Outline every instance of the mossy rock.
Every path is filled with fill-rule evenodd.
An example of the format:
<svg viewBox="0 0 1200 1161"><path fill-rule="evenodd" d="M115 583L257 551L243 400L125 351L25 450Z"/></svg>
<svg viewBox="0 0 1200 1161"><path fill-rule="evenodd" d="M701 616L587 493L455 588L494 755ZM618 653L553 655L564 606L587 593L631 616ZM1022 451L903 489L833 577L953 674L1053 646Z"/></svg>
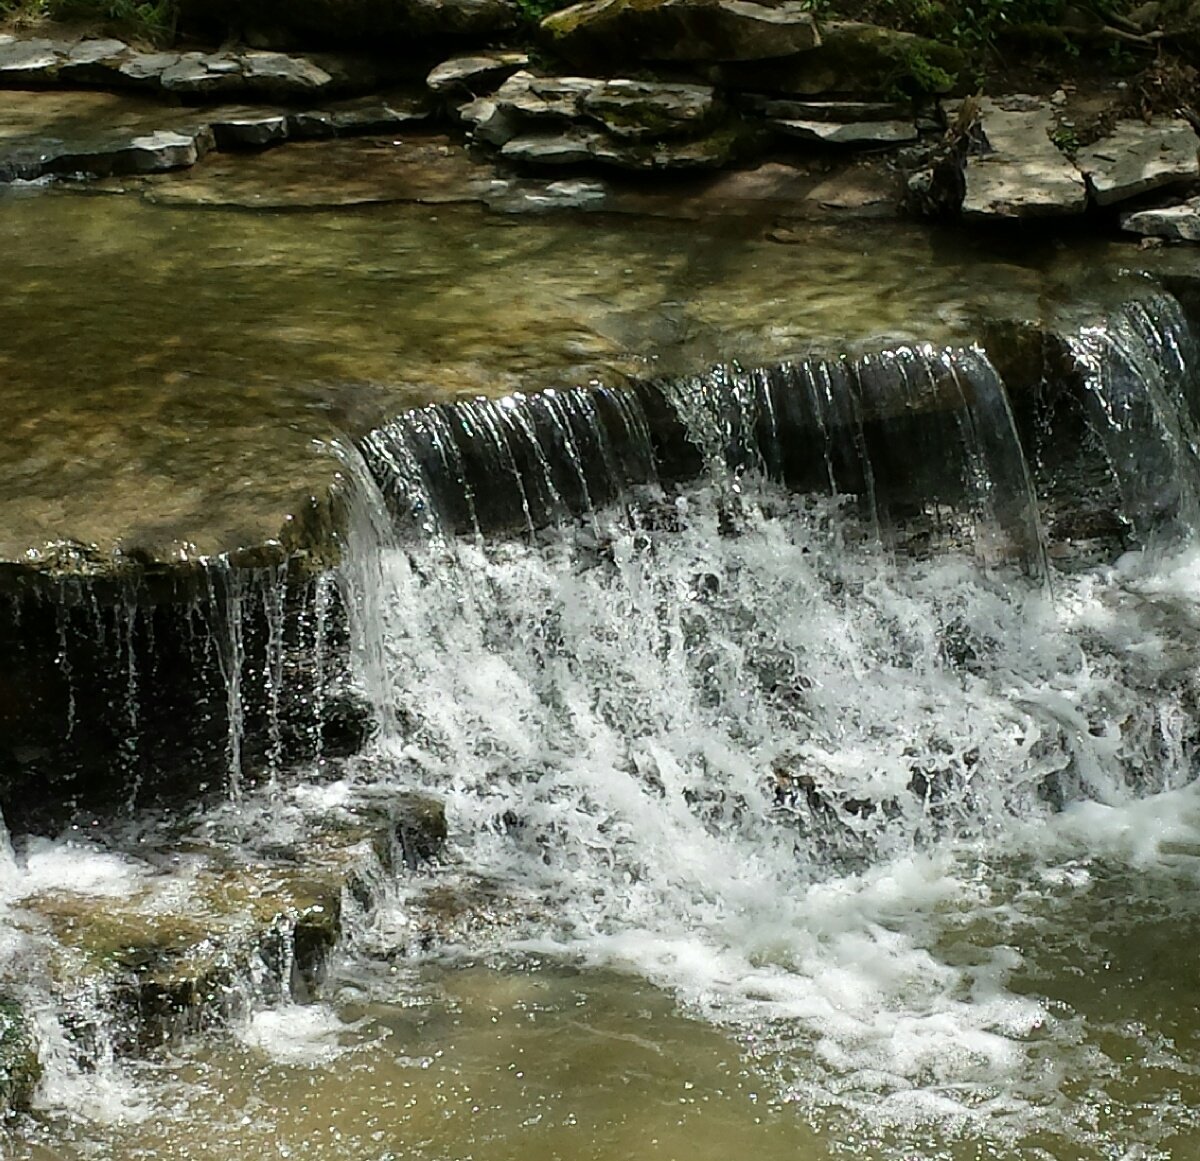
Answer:
<svg viewBox="0 0 1200 1161"><path fill-rule="evenodd" d="M88 1014L66 1022L83 1060L107 1045L120 1054L147 1053L185 1034L222 1024L245 1007L247 982L301 1002L311 1000L321 981L326 961L342 934L346 895L367 912L375 905L386 873L402 864L414 869L436 859L447 837L442 802L425 795L391 793L330 813L313 829L279 847L269 844L251 853L208 846L202 841L177 840L170 849L184 860L182 875L150 875L139 889L116 900L63 891L40 893L23 902L21 926L51 938L57 950L49 964L52 986L67 1007ZM4 1096L4 1055L0 1052L0 1099ZM84 994L98 1001L75 1006L72 998ZM177 896L181 887L187 895L184 906Z"/></svg>
<svg viewBox="0 0 1200 1161"><path fill-rule="evenodd" d="M17 1002L7 997L0 997L0 1120L27 1108L41 1075L41 1067L38 1059L35 1040L24 1012Z"/></svg>
<svg viewBox="0 0 1200 1161"><path fill-rule="evenodd" d="M967 64L964 55L954 47L909 33L858 22L831 22L821 26L822 42L817 49L779 60L721 65L714 79L727 87L740 90L809 96L832 93L861 95L914 96L952 92Z"/></svg>
<svg viewBox="0 0 1200 1161"><path fill-rule="evenodd" d="M813 48L820 40L813 16L800 0L780 0L765 4L749 0L587 0L545 17L539 29L547 49L582 67L611 68L633 61L749 61L785 56Z"/></svg>

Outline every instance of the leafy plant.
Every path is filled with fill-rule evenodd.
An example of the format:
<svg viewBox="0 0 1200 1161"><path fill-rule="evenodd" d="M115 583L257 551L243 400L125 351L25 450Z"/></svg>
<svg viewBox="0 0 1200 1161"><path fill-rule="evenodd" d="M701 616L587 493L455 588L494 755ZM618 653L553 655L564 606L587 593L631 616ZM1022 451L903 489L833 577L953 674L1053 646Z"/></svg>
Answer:
<svg viewBox="0 0 1200 1161"><path fill-rule="evenodd" d="M1051 131L1049 135L1052 142L1060 151L1073 156L1081 146L1081 142L1078 132L1073 126L1060 125Z"/></svg>
<svg viewBox="0 0 1200 1161"><path fill-rule="evenodd" d="M67 20L94 21L117 27L129 34L153 41L165 41L173 38L178 16L178 0L42 0L46 14L54 19Z"/></svg>
<svg viewBox="0 0 1200 1161"><path fill-rule="evenodd" d="M539 24L545 17L568 6L577 0L515 0L515 4L522 22L529 25Z"/></svg>
<svg viewBox="0 0 1200 1161"><path fill-rule="evenodd" d="M27 20L35 19L43 15L45 6L44 0L0 0L0 19Z"/></svg>

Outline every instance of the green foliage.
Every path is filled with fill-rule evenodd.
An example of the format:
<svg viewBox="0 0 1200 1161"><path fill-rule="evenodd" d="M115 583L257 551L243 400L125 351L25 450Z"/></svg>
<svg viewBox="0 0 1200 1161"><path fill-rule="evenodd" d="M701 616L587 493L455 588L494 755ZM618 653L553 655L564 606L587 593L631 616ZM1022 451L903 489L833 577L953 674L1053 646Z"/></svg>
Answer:
<svg viewBox="0 0 1200 1161"><path fill-rule="evenodd" d="M10 19L19 21L35 19L44 15L45 4L43 0L0 0L0 19L6 20Z"/></svg>
<svg viewBox="0 0 1200 1161"><path fill-rule="evenodd" d="M918 49L908 53L904 62L905 69L911 88L915 91L906 95L934 95L950 91L957 81L956 77L930 59L927 54Z"/></svg>
<svg viewBox="0 0 1200 1161"><path fill-rule="evenodd" d="M953 44L967 51L973 51L992 44L1007 31L1026 25L1053 25L1062 18L1066 5L1065 0L884 0L883 8L902 22L904 27L941 41Z"/></svg>
<svg viewBox="0 0 1200 1161"><path fill-rule="evenodd" d="M515 0L515 4L522 22L528 25L537 25L547 16L568 6L577 0Z"/></svg>
<svg viewBox="0 0 1200 1161"><path fill-rule="evenodd" d="M163 41L172 39L178 16L178 0L0 0L0 17L12 19L29 20L41 17L57 20L100 24L146 40Z"/></svg>
<svg viewBox="0 0 1200 1161"><path fill-rule="evenodd" d="M1064 125L1060 125L1050 132L1050 139L1057 148L1067 154L1073 156L1078 150L1082 144L1078 133L1074 127Z"/></svg>
<svg viewBox="0 0 1200 1161"><path fill-rule="evenodd" d="M47 0L48 13L52 18L64 20L93 20L116 26L151 40L167 40L173 35L178 15L177 0Z"/></svg>

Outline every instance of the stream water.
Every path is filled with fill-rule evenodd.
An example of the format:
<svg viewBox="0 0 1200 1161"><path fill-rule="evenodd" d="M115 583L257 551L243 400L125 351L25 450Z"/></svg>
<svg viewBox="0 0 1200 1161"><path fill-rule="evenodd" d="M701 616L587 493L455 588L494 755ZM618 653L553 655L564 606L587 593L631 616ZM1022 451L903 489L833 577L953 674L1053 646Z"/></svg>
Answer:
<svg viewBox="0 0 1200 1161"><path fill-rule="evenodd" d="M1200 553L1195 340L1178 302L1162 293L1076 332L1067 347L1077 373L1079 439L1054 441L1055 415L1022 419L982 350L892 345L885 354L670 380L656 398L682 432L696 470L667 474L642 400L602 388L419 409L355 442L332 439L352 515L339 583L349 614L356 677L380 724L363 753L263 789L207 818L249 850L361 793L428 791L446 801L451 843L439 866L389 880L378 908L352 922L314 996L251 990L228 1026L139 1059L72 1060L62 1018L27 980L49 1061L33 1114L18 1123L7 1148L20 1160L111 1158L671 1158L1043 1158L1067 1161L1200 1157L1200 1017L1195 1004L1200 880ZM0 873L10 915L36 890L79 890L102 909L169 875L180 914L196 904L198 877L139 854L139 842L73 833L56 842L20 842ZM1113 513L1102 544L1054 531L1057 509L1074 498ZM430 887L466 902L427 937ZM32 954L30 932L12 924L0 949L10 964ZM908 422L916 399L940 398L923 436ZM822 490L786 486L807 473Z"/></svg>

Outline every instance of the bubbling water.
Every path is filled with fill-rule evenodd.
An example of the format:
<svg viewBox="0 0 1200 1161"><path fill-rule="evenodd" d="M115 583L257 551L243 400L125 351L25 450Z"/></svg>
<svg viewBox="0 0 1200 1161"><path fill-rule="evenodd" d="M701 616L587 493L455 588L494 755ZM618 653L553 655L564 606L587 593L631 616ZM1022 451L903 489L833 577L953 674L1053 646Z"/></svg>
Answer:
<svg viewBox="0 0 1200 1161"><path fill-rule="evenodd" d="M1084 889L1073 865L1086 841L1113 846L1116 861L1156 860L1169 838L1160 821L1181 810L1193 834L1199 671L1195 550L1187 539L1045 583L1035 500L1003 388L978 351L964 361L924 350L898 359L906 390L939 359L958 386L966 515L949 513L938 553L897 553L887 496L797 494L771 478L770 454L730 455L773 399L774 381L724 376L721 399L698 381L674 395L674 412L699 449L705 470L691 483L614 485L618 501L539 526L523 493L524 536L456 538L436 519L413 538L409 516L437 509L425 475L406 476L399 532L352 540L348 566L372 613L358 628L390 726L358 767L359 778L420 786L447 798L460 866L501 888L521 918L481 941L493 950L631 971L674 993L684 1009L728 1028L775 1075L780 1098L863 1118L885 1135L965 1125L1011 1144L1027 1139L1039 1119L1081 1140L1084 1104L1071 1102L1069 1076L1095 1068L1101 1055L1078 1019L1020 980L1034 969L1018 936L1046 925L1056 898ZM550 458L527 458L551 509L558 498ZM1010 563L993 551L996 530L1022 548ZM1162 393L1172 380L1161 367L1150 386ZM524 443L537 434L508 420Z"/></svg>

